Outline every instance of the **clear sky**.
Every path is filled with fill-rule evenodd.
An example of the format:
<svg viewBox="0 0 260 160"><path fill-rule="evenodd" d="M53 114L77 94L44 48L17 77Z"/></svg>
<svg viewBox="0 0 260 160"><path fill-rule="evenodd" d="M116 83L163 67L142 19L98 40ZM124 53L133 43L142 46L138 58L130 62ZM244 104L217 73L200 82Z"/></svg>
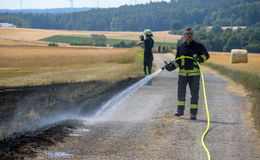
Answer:
<svg viewBox="0 0 260 160"><path fill-rule="evenodd" d="M21 9L19 8L26 9L37 9L56 8L63 8L70 7L71 5L71 0L0 0L0 9ZM118 7L122 5L127 4L129 5L132 4L149 3L150 1L155 2L164 1L168 2L171 0L73 0L73 6L74 8L91 7L96 7L98 6L102 8L114 7ZM20 2L22 2L22 5L20 6Z"/></svg>

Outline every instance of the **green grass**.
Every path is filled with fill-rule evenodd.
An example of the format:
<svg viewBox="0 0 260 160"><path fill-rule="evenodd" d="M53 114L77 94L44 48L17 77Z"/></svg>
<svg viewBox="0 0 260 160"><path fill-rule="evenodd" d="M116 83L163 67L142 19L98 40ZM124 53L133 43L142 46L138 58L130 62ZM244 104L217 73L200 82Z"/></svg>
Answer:
<svg viewBox="0 0 260 160"><path fill-rule="evenodd" d="M162 46L168 47L169 49L176 48L176 43L164 42L157 42L155 41L154 47L158 47L159 45Z"/></svg>
<svg viewBox="0 0 260 160"><path fill-rule="evenodd" d="M97 45L93 42L93 38L92 37L82 36L71 36L55 35L57 36L52 36L47 38L41 39L40 40L42 41L60 43L68 43L74 45L72 44L83 45ZM138 41L129 40L125 39L114 39L106 38L106 43L107 45L112 46L121 42L122 41L124 41L126 44L134 42L137 44ZM162 46L163 46L169 49L176 48L176 44L175 43L165 42L159 42L155 41L154 48L156 49L159 45Z"/></svg>
<svg viewBox="0 0 260 160"><path fill-rule="evenodd" d="M137 68L136 72L140 75L144 75L143 70L143 62L144 58L143 54L143 50L139 48L137 48L137 54L135 58L135 62L137 63Z"/></svg>
<svg viewBox="0 0 260 160"><path fill-rule="evenodd" d="M71 36L55 35L57 36L53 36L42 39L40 39L41 41L52 42L68 43L74 45L72 44L83 45L95 45L95 43L93 43L93 39L92 37L82 36ZM133 42L133 40L117 39L112 39L106 38L106 43L107 45L112 46L121 42L122 41L126 42L124 43L129 43Z"/></svg>
<svg viewBox="0 0 260 160"><path fill-rule="evenodd" d="M210 63L206 63L205 65L209 66L209 67L218 71L222 74L227 76L231 78L232 80L241 84L249 91L249 97L252 102L253 102L252 115L254 119L254 124L260 135L260 77L252 73L245 72L243 71L233 70L229 69L224 66L214 64Z"/></svg>

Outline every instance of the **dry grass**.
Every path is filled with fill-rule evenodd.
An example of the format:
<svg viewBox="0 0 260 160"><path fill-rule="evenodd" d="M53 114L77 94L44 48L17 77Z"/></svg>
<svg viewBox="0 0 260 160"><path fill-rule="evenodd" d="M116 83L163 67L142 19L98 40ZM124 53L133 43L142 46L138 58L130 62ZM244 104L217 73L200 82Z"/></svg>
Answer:
<svg viewBox="0 0 260 160"><path fill-rule="evenodd" d="M48 42L41 42L43 43L39 42L32 42L20 41L14 40L0 39L0 43L1 47L3 45L11 46L13 45L17 45L21 46L23 45L36 46L34 45L39 46L48 46Z"/></svg>
<svg viewBox="0 0 260 160"><path fill-rule="evenodd" d="M256 54L250 53L248 55L248 63L243 63L231 64L230 61L230 53L228 52L209 52L211 57L210 58L207 62L209 62L215 64L226 66L228 68L234 70L238 70L253 73L258 75L259 77L260 75L260 69L259 71L260 65L260 54Z"/></svg>
<svg viewBox="0 0 260 160"><path fill-rule="evenodd" d="M100 63L132 63L135 59L136 54L135 53L136 49L95 49L69 48L62 48L35 46L0 46L1 51L0 54L1 58L0 59L0 67L49 67L54 66L77 65L86 65Z"/></svg>
<svg viewBox="0 0 260 160"><path fill-rule="evenodd" d="M138 36L142 33L140 32L122 32L102 31L79 31L59 30L49 30L37 29L7 28L0 28L0 38L7 38L19 40L35 41L41 39L52 36L57 35L65 35L84 36L88 36L92 34L103 34L107 36L108 38L119 39L139 40ZM159 32L154 32L154 37L155 41L176 43L178 39L182 38L180 37L182 36L169 34L168 31L161 31Z"/></svg>
<svg viewBox="0 0 260 160"><path fill-rule="evenodd" d="M138 50L137 48L131 49L121 49L90 47L49 47L45 44L40 43L16 41L0 40L0 77L1 75L0 83L0 87L13 87L18 86L39 85L55 83L77 82L97 80L112 81L117 81L125 79L129 77L137 77L141 75L140 64L136 62L136 58Z"/></svg>
<svg viewBox="0 0 260 160"><path fill-rule="evenodd" d="M88 66L82 65L69 66L57 67L42 67L34 68L36 67L17 68L19 67L11 68L0 68L0 75L1 77L0 82L0 86L3 87L30 86L45 85L49 84L58 83L63 83L78 82L98 80L114 82L129 78L130 77L136 77L141 76L136 72L138 68L135 64L131 63L132 64L127 64L107 63L109 64L87 65Z"/></svg>

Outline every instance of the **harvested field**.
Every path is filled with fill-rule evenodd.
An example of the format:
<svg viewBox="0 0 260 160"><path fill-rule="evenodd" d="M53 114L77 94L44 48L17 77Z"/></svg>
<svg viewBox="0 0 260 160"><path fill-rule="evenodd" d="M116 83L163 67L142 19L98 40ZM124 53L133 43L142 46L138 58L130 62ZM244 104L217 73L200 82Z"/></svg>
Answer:
<svg viewBox="0 0 260 160"><path fill-rule="evenodd" d="M56 35L63 35L84 36L89 36L92 34L102 34L106 36L108 37L106 38L122 39L135 40L139 40L138 36L142 33L140 32L122 32L102 31L80 31L60 30L53 30L33 29L29 29L23 28L25 29L19 28L0 28L0 38L8 38L20 40L34 41L48 37ZM174 42L172 43L178 42L176 41L182 37L178 35L176 35L168 34L168 31L162 31L158 32L154 32L154 37L155 41L166 42Z"/></svg>
<svg viewBox="0 0 260 160"><path fill-rule="evenodd" d="M260 65L260 54L249 53L248 56L248 63L243 63L231 64L230 59L230 53L228 52L209 52L211 57L210 58L207 62L214 63L214 64L223 65L229 68L229 69L238 70L244 71L257 74L259 77L260 75L260 69L259 71Z"/></svg>
<svg viewBox="0 0 260 160"><path fill-rule="evenodd" d="M105 47L81 47L77 46L73 47L72 46L66 47L65 45L61 47L48 47L46 43L30 42L7 40L0 40L0 77L1 75L0 86L3 87L28 86L44 85L56 83L66 83L98 80L114 82L131 77L137 77L141 76L141 71L139 62L136 61L137 52L139 52L138 48L125 49L116 49Z"/></svg>
<svg viewBox="0 0 260 160"><path fill-rule="evenodd" d="M134 61L136 54L136 49L85 49L74 47L76 48L62 48L35 46L1 46L1 52L0 67L49 67L54 66L77 65L81 65L101 63L130 63Z"/></svg>
<svg viewBox="0 0 260 160"><path fill-rule="evenodd" d="M48 42L36 42L20 41L16 40L4 39L0 39L0 46L6 45L7 46L11 46L16 45L16 46L20 45L19 46L25 45L29 46L27 45L32 46L48 46Z"/></svg>

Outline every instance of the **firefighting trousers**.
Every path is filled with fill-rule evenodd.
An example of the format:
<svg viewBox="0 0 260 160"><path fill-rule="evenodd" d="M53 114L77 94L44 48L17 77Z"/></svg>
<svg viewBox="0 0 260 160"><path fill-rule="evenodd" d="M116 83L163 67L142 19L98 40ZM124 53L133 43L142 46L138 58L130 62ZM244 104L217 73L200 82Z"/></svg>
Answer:
<svg viewBox="0 0 260 160"><path fill-rule="evenodd" d="M185 101L186 91L186 86L189 85L191 96L190 105L190 109L193 110L193 109L196 110L198 109L199 90L200 80L200 76L183 76L179 75L178 86L178 105L180 108L182 105L184 109L185 105Z"/></svg>
<svg viewBox="0 0 260 160"><path fill-rule="evenodd" d="M147 59L144 59L144 64L143 62L144 70L145 75L150 75L152 70L152 63L153 59L151 58Z"/></svg>

